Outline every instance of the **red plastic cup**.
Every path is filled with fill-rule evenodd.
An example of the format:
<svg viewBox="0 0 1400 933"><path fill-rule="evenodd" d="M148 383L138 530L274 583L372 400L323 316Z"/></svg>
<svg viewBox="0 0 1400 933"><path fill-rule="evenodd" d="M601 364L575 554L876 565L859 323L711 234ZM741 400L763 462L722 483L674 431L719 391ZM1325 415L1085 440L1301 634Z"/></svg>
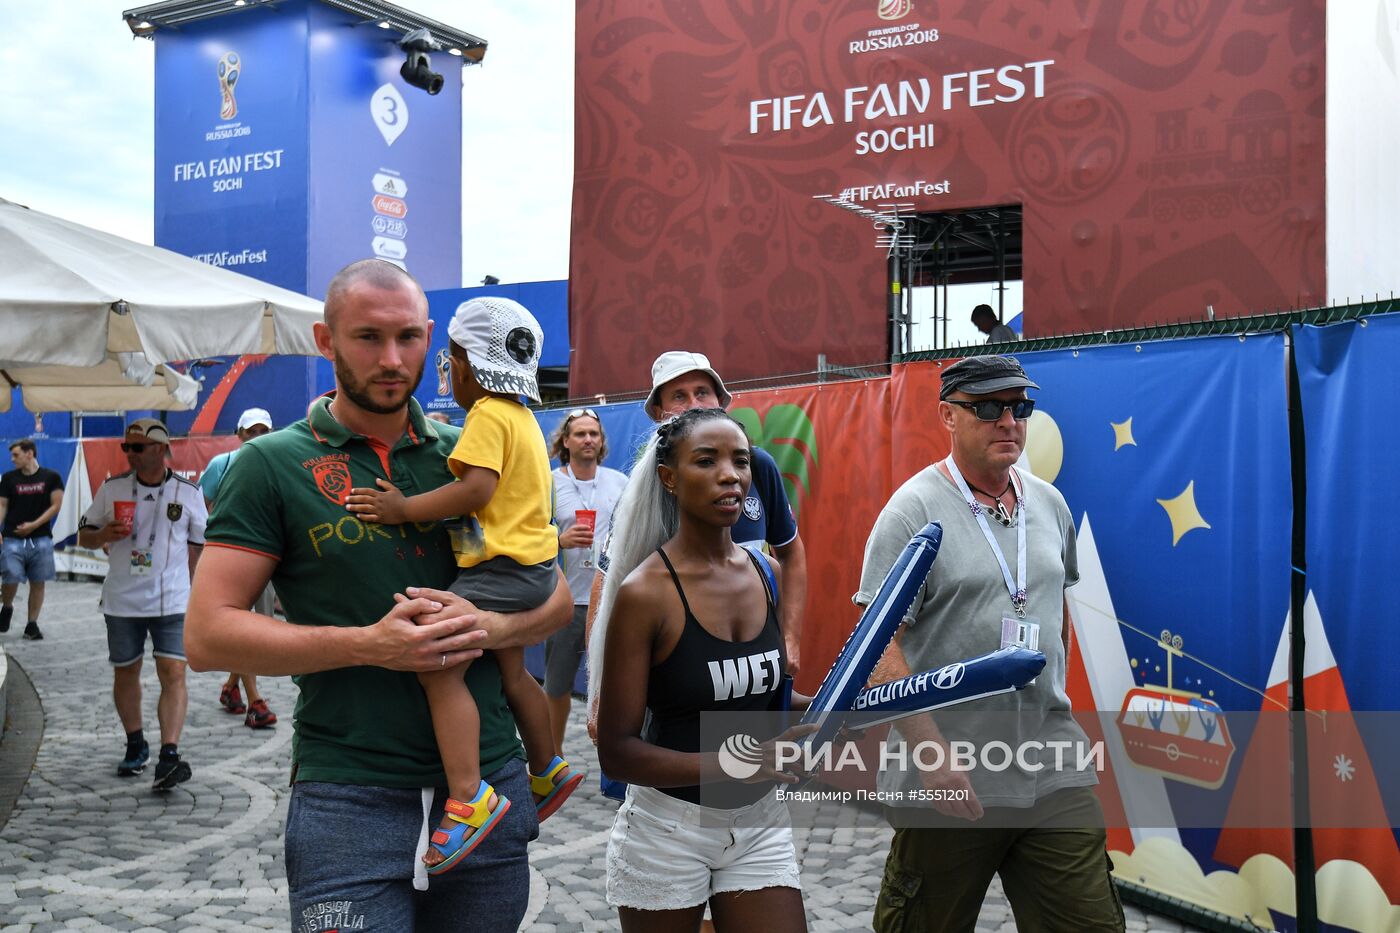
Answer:
<svg viewBox="0 0 1400 933"><path fill-rule="evenodd" d="M576 524L580 527L587 528L591 533L594 529L596 524L597 510L580 509L582 510L576 510Z"/></svg>
<svg viewBox="0 0 1400 933"><path fill-rule="evenodd" d="M136 503L130 500L117 500L113 502L114 520L124 526L127 533L131 532L135 517Z"/></svg>

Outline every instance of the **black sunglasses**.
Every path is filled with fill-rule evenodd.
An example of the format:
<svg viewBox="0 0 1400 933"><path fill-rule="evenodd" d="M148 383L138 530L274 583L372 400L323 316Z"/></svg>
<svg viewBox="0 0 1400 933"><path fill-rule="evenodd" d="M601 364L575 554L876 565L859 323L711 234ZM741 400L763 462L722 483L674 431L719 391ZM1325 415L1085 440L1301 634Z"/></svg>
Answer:
<svg viewBox="0 0 1400 933"><path fill-rule="evenodd" d="M148 446L153 446L140 442L124 442L120 445L123 452L128 452L143 453Z"/></svg>
<svg viewBox="0 0 1400 933"><path fill-rule="evenodd" d="M948 399L949 403L972 411L977 419L988 422L994 422L1000 419L1003 411L1010 409L1014 419L1019 421L1028 419L1035 408L1035 401L1031 399L1017 399L1006 401L991 399L980 400L971 402L967 401Z"/></svg>

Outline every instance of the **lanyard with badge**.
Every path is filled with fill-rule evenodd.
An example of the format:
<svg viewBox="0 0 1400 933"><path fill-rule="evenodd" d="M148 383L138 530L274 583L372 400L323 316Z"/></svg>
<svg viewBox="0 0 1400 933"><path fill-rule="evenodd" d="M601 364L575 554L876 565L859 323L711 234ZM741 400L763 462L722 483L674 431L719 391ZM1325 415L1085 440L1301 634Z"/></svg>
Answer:
<svg viewBox="0 0 1400 933"><path fill-rule="evenodd" d="M596 523L596 513L593 509L593 501L596 501L597 485L597 479L589 481L579 481L573 473L570 465L566 462L563 466L563 471L570 481L578 499L585 511L593 512ZM591 569L594 565L593 557L596 543L588 548L588 554L582 559L582 566L586 569ZM592 495L586 498L581 482L587 484Z"/></svg>
<svg viewBox="0 0 1400 933"><path fill-rule="evenodd" d="M168 474L162 478L152 515L151 524L144 549L139 543L138 521L139 509L133 509L131 536L133 545L130 560L130 573L134 576L142 576L151 572L153 565L153 556L155 535L168 478ZM132 501L139 504L139 490L136 475L132 476Z"/></svg>
<svg viewBox="0 0 1400 933"><path fill-rule="evenodd" d="M1013 614L1002 616L1000 647L1004 648L1012 646L1038 650L1040 624L1037 618L1026 616L1027 584L1026 507L1022 479L1013 467L1011 472L1016 493L1015 518L1017 536L1016 577L1013 581L1008 564L985 516L985 507L976 500L951 455L944 461L949 473L977 520L987 542L998 562L1012 606Z"/></svg>

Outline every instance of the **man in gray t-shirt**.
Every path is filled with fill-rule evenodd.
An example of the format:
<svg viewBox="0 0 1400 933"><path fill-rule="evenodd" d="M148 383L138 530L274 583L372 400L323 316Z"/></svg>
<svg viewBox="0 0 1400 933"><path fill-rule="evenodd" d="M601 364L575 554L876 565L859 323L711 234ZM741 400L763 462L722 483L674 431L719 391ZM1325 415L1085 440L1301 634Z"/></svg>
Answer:
<svg viewBox="0 0 1400 933"><path fill-rule="evenodd" d="M613 511L627 483L627 475L600 465L607 453L607 441L601 421L594 409L584 408L570 410L550 438L550 455L562 465L552 473L554 492L554 520L559 532L561 562L575 604L571 624L552 635L545 643L546 655L545 688L557 747L562 747L564 730L570 709L572 688L585 650L585 626L595 568L594 554L610 530Z"/></svg>
<svg viewBox="0 0 1400 933"><path fill-rule="evenodd" d="M888 811L896 829L873 922L877 931L905 930L913 917L921 930L973 930L991 876L999 873L1020 929L1053 929L1068 917L1076 930L1123 930L1123 915L1109 876L1102 813L1091 789L1097 774L1077 762L1090 743L1071 717L1065 686L1070 632L1063 591L1079 579L1073 522L1064 499L1053 486L1014 466L1025 448L1027 421L1034 407L1025 389L1036 388L1014 357L967 358L944 372L937 413L953 440L951 457L922 470L897 490L879 516L868 540L856 604L872 602L885 576L913 534L932 520L943 524L941 552L872 680L882 682L985 654L1012 643L1044 652L1047 665L1033 683L1022 690L973 701L934 717L921 715L900 720L887 742L942 748L943 766L931 771L917 766L940 757L888 755L886 761L910 760L908 768L884 767L879 776L879 790L900 794L899 808ZM969 771L949 767L957 742L976 749L978 766ZM1002 757L979 754L992 742L1004 742L1016 755L1009 768L982 765Z"/></svg>

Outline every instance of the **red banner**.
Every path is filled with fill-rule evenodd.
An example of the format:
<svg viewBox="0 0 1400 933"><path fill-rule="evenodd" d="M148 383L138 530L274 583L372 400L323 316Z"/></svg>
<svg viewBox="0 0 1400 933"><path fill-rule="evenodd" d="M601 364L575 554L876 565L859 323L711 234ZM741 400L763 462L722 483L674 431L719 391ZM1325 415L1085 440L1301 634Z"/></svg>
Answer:
<svg viewBox="0 0 1400 933"><path fill-rule="evenodd" d="M240 442L236 436L208 437L171 439L169 465L176 473L196 482L210 460L217 454L237 448ZM82 441L84 459L93 492L110 476L130 471L126 455L120 449L122 438L88 439Z"/></svg>
<svg viewBox="0 0 1400 933"><path fill-rule="evenodd" d="M729 408L745 424L753 438L774 456L785 478L806 551L808 576L807 619L803 636L803 664L797 688L813 693L860 615L850 598L858 588L864 545L875 519L892 491L887 479L891 451L890 422L882 413L889 411L890 380L874 380L741 393Z"/></svg>
<svg viewBox="0 0 1400 933"><path fill-rule="evenodd" d="M860 364L887 357L885 256L869 220L812 198L825 193L871 209L896 201L919 213L1020 206L1026 336L1123 327L1321 303L1325 294L1324 225L1325 8L1320 0L1168 3L1161 0L948 3L940 0L628 5L586 0L577 9L575 178L571 251L572 393L582 396L631 389L637 362L678 347L703 351L731 380L813 370L821 353L833 363Z"/></svg>

